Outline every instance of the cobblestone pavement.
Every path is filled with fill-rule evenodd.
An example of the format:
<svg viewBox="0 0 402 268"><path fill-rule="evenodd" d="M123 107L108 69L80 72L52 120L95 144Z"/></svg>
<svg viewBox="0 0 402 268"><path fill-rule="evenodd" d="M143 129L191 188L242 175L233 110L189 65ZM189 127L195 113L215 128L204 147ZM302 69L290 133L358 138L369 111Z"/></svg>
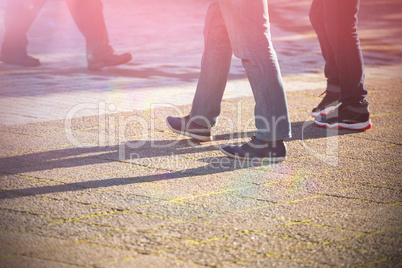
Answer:
<svg viewBox="0 0 402 268"><path fill-rule="evenodd" d="M324 89L321 58L318 44L309 24L307 14L310 1L272 0L270 6L273 36L284 76L292 124L293 137L287 141L288 159L283 163L260 166L253 163L229 160L219 152L218 147L229 142L246 141L253 133L253 101L240 61L234 60L219 124L213 131L214 141L198 143L174 134L164 125L166 116L188 113L197 79L202 48L202 22L208 0L125 0L105 1L105 15L114 47L119 51L133 51L134 59L129 65L96 72L86 71L82 38L71 21L63 2L54 0L48 2L30 31L30 53L43 60L40 68L26 69L0 64L0 267L303 267L400 267L402 263L402 213L401 116L402 55L401 40L402 2L386 0L367 0L362 3L360 33L366 61L370 106L374 128L366 132L328 131L314 126L308 112L320 101L319 95Z"/></svg>

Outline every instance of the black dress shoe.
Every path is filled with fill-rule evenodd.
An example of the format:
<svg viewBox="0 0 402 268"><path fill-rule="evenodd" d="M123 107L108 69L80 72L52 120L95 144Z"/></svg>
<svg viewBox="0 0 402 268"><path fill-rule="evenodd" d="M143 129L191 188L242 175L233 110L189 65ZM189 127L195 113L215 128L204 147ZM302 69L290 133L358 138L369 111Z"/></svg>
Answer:
<svg viewBox="0 0 402 268"><path fill-rule="evenodd" d="M107 54L99 55L95 57L92 55L88 55L87 59L88 63L88 69L91 70L99 70L105 67L121 65L131 61L132 57L131 53L126 53L118 55L113 53L105 53Z"/></svg>
<svg viewBox="0 0 402 268"><path fill-rule="evenodd" d="M283 140L273 141L263 141L258 139L254 136L249 142L245 143L240 146L234 145L222 146L220 149L224 154L232 158L239 160L253 161L257 160L263 162L275 163L282 161L286 159L286 146Z"/></svg>
<svg viewBox="0 0 402 268"><path fill-rule="evenodd" d="M190 119L190 116L182 117L177 117L169 116L166 120L166 122L169 128L174 132L178 134L184 135L200 141L207 141L211 140L211 129L197 124Z"/></svg>
<svg viewBox="0 0 402 268"><path fill-rule="evenodd" d="M0 59L3 63L7 64L20 66L27 67L36 67L41 65L40 60L35 58L31 56L30 56L25 52L20 52L18 53L13 53L1 54Z"/></svg>

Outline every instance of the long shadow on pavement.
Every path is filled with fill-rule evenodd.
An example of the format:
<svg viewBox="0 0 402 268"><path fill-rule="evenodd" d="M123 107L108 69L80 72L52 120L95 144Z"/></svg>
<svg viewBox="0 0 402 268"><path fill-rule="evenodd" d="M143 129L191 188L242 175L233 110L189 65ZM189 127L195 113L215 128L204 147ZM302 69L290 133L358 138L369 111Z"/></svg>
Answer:
<svg viewBox="0 0 402 268"><path fill-rule="evenodd" d="M217 146L210 145L206 146L188 139L178 140L145 141L144 145L139 149L135 149L125 150L124 159L120 159L119 151L122 146L116 146L73 148L8 157L0 159L0 173L3 169L3 176L28 173L60 168L69 168L89 165L110 163L114 161L124 162L140 168L146 169L148 167L141 164L141 159L163 157L179 156L189 154L200 154L217 150ZM175 171L159 167L150 167L149 169L163 171L155 174L125 178L112 178L96 180L90 180L59 185L51 186L34 187L15 190L7 190L0 193L0 200L14 198L26 195L37 195L61 192L68 192L87 189L105 188L115 186L174 179L203 175L209 175L249 168L262 165L262 163L230 160L223 160L227 157L219 156L210 157L212 156L201 157L188 161L193 161L204 162L209 164L196 167ZM318 139L334 135L345 135L356 132L349 131L329 132L325 129L315 127L309 122L292 122L293 136L289 141ZM227 140L231 138L240 138L251 136L252 132L246 133L231 133L215 136L215 140ZM28 166L22 166L25 162L39 159L44 163ZM15 173L11 171L4 172L8 165L17 166ZM174 147L162 148L155 148L155 144L161 145L174 144ZM216 168L217 160L220 163L224 161L227 165ZM129 158L133 153L138 157L134 160ZM273 163L264 163L263 165L276 165Z"/></svg>

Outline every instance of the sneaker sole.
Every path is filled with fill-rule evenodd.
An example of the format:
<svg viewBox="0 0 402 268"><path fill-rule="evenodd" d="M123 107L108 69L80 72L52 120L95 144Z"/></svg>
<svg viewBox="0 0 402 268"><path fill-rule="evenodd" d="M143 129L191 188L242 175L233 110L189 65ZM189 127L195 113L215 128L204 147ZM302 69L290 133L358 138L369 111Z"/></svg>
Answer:
<svg viewBox="0 0 402 268"><path fill-rule="evenodd" d="M263 162L264 163L277 163L286 160L286 156L284 157L266 158L255 158L245 157L241 157L237 155L232 154L222 149L222 147L220 147L220 151L224 154L229 157L237 160L241 160L252 161L257 159Z"/></svg>
<svg viewBox="0 0 402 268"><path fill-rule="evenodd" d="M368 121L360 123L353 124L339 123L331 124L314 121L314 123L318 126L323 128L340 129L356 130L360 130L361 131L370 129L372 126L371 120L368 120Z"/></svg>
<svg viewBox="0 0 402 268"><path fill-rule="evenodd" d="M314 119L315 118L320 115L324 115L325 116L329 113L333 111L337 108L343 103L339 102L336 106L331 106L327 107L319 112L312 112L311 115Z"/></svg>
<svg viewBox="0 0 402 268"><path fill-rule="evenodd" d="M211 140L211 136L203 136L194 134L189 132L181 131L174 129L169 123L167 119L166 120L167 126L168 126L170 130L177 134L178 134L190 137L197 140L202 141L209 141Z"/></svg>

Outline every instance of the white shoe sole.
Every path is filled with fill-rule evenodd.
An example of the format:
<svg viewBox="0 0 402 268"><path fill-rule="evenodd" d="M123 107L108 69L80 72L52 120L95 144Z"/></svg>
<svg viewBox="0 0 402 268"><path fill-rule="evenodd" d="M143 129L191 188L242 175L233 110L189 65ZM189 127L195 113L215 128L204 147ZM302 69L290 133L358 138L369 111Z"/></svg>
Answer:
<svg viewBox="0 0 402 268"><path fill-rule="evenodd" d="M327 107L324 109L318 112L312 112L311 115L314 119L315 118L320 115L326 115L331 112L335 110L337 108L343 103L339 102L336 106L331 106Z"/></svg>
<svg viewBox="0 0 402 268"><path fill-rule="evenodd" d="M371 128L372 126L371 120L369 120L365 122L352 124L340 123L329 124L324 122L320 122L316 120L314 122L317 126L327 128L336 129L340 129L359 130L367 130Z"/></svg>

